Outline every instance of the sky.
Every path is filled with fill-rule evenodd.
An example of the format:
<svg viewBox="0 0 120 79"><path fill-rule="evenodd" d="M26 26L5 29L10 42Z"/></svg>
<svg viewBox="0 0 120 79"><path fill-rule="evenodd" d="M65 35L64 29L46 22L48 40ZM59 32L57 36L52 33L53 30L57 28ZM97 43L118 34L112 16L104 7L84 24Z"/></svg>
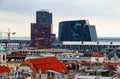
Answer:
<svg viewBox="0 0 120 79"><path fill-rule="evenodd" d="M49 9L50 12L53 13L53 33L55 33L57 37L58 35L58 23L62 21L71 20L82 20L84 19L89 20L90 25L94 25L96 26L97 36L100 37L120 37L120 30L119 32L120 26L120 0L0 0L0 31L1 31L3 36L8 36L3 32L8 32L8 29L9 27L11 32L16 32L16 34L11 36L16 37L21 37L30 36L30 28L31 30L30 24L36 22L36 11L38 11L44 9Z"/></svg>

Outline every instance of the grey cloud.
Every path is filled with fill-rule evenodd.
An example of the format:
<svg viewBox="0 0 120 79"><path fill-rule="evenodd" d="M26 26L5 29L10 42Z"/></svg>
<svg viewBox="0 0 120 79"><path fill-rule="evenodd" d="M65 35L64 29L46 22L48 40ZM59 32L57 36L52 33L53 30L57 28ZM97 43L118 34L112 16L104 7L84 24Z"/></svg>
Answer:
<svg viewBox="0 0 120 79"><path fill-rule="evenodd" d="M101 16L106 17L118 18L118 16L120 12L120 11L116 11L116 9L114 9L114 7L115 5L120 3L120 0L92 0L93 1L87 0L5 0L3 1L2 2L2 6L0 6L0 9L3 10L19 13L28 15L32 15L32 16L34 15L36 10L43 9L50 9L52 13L58 16L63 16L67 17L72 16L86 16L90 17L88 16L93 16L98 17L96 16L103 17Z"/></svg>
<svg viewBox="0 0 120 79"><path fill-rule="evenodd" d="M11 17L8 19L5 18L1 19L0 20L1 21L5 20L4 21L4 22L8 21L10 22L11 20L12 24L17 23L18 23L18 25L16 24L17 27L20 24L24 24L20 26L24 26L22 27L26 26L29 27L31 22L33 22L33 17L34 17L34 22L35 20L35 11L42 9L50 9L50 10L53 14L55 17L55 19L60 19L56 17L60 17L64 19L66 17L77 17L78 19L79 15L81 18L81 16L86 17L102 17L109 18L120 19L119 13L120 15L120 10L116 8L119 8L120 6L120 0L0 0L0 11L8 13L7 12L13 13L13 15L16 14L20 17L18 18L17 16L17 19L19 19L18 22L13 19L15 18L11 18ZM28 17L32 17L32 18L26 18ZM22 21L25 20L27 19L27 21ZM24 25L25 23L27 25ZM19 16L20 15L22 16Z"/></svg>

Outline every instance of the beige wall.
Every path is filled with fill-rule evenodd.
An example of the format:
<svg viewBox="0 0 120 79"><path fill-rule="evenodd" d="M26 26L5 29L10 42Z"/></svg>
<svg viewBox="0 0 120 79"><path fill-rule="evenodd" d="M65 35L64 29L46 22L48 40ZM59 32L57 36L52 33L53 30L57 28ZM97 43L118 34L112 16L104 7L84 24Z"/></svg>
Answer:
<svg viewBox="0 0 120 79"><path fill-rule="evenodd" d="M6 53L2 53L1 55L0 53L0 62L3 64L7 63L6 62ZM3 58L4 55L4 60Z"/></svg>
<svg viewBox="0 0 120 79"><path fill-rule="evenodd" d="M12 61L6 63L6 65L10 68L11 72L12 70L16 71L16 67L19 67L20 66L22 62L10 62Z"/></svg>

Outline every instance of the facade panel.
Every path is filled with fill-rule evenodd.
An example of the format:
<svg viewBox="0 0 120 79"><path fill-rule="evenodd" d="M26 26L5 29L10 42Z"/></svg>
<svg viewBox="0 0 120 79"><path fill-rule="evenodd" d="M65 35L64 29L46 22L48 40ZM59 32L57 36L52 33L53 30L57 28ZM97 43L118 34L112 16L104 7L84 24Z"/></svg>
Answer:
<svg viewBox="0 0 120 79"><path fill-rule="evenodd" d="M89 29L91 38L91 41L97 41L97 38L96 29L94 25L89 25Z"/></svg>

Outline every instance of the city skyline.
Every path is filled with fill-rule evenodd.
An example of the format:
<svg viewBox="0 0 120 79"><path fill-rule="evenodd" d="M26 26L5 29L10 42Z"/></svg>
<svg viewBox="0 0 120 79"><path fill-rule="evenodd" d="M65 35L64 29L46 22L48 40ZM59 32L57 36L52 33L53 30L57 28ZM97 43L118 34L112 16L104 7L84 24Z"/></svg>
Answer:
<svg viewBox="0 0 120 79"><path fill-rule="evenodd" d="M30 23L34 23L36 19L35 20L36 16L35 15L36 11L43 9L49 9L52 14L53 12L53 33L55 33L58 37L58 26L59 22L69 20L81 20L85 19L89 20L90 24L92 24L96 26L97 33L98 37L120 37L119 34L120 36L119 28L120 30L120 15L119 17L120 9L119 11L120 4L119 6L120 2L119 0L99 0L91 0L93 1L85 0L70 0L72 1L66 0L59 0L61 1L55 0L51 0L53 1L47 0L34 0L36 1L30 0L19 0L21 1L13 0L0 0L0 31L4 32L8 32L8 28L17 33L12 37L16 36L20 37L29 36L30 36ZM3 36L8 36L4 34L3 34Z"/></svg>

